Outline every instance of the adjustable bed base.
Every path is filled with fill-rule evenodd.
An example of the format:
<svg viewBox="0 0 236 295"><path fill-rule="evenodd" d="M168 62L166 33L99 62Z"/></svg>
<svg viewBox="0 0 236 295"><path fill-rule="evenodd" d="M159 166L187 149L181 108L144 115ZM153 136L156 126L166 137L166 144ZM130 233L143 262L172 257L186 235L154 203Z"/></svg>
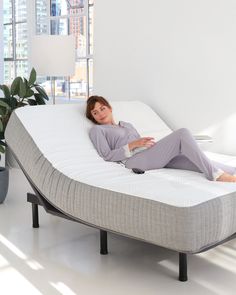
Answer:
<svg viewBox="0 0 236 295"><path fill-rule="evenodd" d="M94 225L90 225L69 216L63 213L49 203L43 196L38 193L37 194L27 193L27 202L32 203L32 225L34 229L39 227L38 205L43 207L47 213L60 217L73 221L81 223L94 228ZM178 280L184 282L188 280L187 269L187 253L179 252L179 273ZM100 229L100 255L108 255L107 235L107 231L103 229ZM232 239L236 238L236 233L226 239L220 242L205 248L200 251L195 253L190 254L196 254L204 252L211 249ZM113 233L121 235L120 233L114 232ZM123 236L129 237L128 236L123 234ZM128 238L133 238L132 236Z"/></svg>
<svg viewBox="0 0 236 295"><path fill-rule="evenodd" d="M164 247L179 252L179 281L187 281L187 254L200 253L227 241L235 237L236 229L236 183L222 183L209 181L201 174L196 172L173 169L160 169L148 171L144 174L137 175L120 164L105 161L99 157L88 137L88 131L92 125L84 116L85 104L80 103L75 105L69 105L26 107L18 109L12 114L5 134L7 143L36 194L27 194L27 201L32 203L33 227L38 227L38 205L42 205L48 213L79 222L100 229L101 233L101 254L107 254L107 231L133 238ZM114 117L132 123L142 136L153 136L158 140L172 132L158 116L146 105L140 102L130 102L112 102ZM206 152L208 156L217 161L236 166L236 157L232 157ZM134 109L132 114L127 110Z"/></svg>
<svg viewBox="0 0 236 295"><path fill-rule="evenodd" d="M63 218L73 221L78 222L91 227L100 229L100 255L106 255L108 254L107 231L86 223L81 220L79 220L65 214L56 208L45 199L37 190L34 186L29 178L21 167L22 170L29 182L35 193L36 194L27 193L27 202L32 203L32 224L33 228L39 228L39 219L38 206L42 206L47 213ZM188 280L187 269L187 253L179 252L179 273L178 280L184 282ZM200 251L195 253L190 254L196 254L204 252L211 249L232 239L236 238L236 233L222 241L210 246L205 248ZM120 233L114 232L113 233L121 235ZM128 238L133 238L132 236ZM128 235L122 235L127 236Z"/></svg>

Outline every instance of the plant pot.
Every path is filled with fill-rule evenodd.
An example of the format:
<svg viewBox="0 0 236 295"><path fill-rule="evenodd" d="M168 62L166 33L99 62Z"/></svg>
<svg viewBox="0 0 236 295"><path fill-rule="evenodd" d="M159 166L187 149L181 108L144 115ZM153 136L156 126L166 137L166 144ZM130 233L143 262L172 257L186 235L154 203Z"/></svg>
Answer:
<svg viewBox="0 0 236 295"><path fill-rule="evenodd" d="M0 167L0 204L3 203L6 197L8 191L9 181L9 171L7 167Z"/></svg>

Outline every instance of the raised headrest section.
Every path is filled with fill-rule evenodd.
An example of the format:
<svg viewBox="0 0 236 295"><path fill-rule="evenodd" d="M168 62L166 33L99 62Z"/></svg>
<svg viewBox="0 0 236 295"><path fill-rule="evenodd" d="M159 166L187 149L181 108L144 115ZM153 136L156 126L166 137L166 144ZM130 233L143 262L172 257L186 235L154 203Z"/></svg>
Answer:
<svg viewBox="0 0 236 295"><path fill-rule="evenodd" d="M50 133L55 136L62 134L62 131L69 130L73 130L76 132L87 132L94 124L85 117L86 102L81 102L76 104L53 105L33 106L18 108L15 112L17 116L29 132L30 130L30 134L38 136L40 130L44 132ZM140 101L111 101L110 103L112 107L114 117L116 122L121 121L130 122L138 131L143 136L153 136L159 139L172 132L171 130L152 108Z"/></svg>

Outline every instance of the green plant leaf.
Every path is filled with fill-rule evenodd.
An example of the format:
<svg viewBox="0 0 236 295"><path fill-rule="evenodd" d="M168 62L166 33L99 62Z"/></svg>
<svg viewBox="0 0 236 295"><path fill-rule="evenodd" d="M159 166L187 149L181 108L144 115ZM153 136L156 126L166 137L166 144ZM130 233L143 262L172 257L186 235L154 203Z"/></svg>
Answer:
<svg viewBox="0 0 236 295"><path fill-rule="evenodd" d="M29 84L30 86L34 84L36 80L36 72L34 68L32 68L29 79Z"/></svg>
<svg viewBox="0 0 236 295"><path fill-rule="evenodd" d="M5 149L1 144L0 147L0 153L5 153Z"/></svg>
<svg viewBox="0 0 236 295"><path fill-rule="evenodd" d="M4 107L6 106L1 106L0 104L0 118L3 117L7 115L9 111L8 108Z"/></svg>
<svg viewBox="0 0 236 295"><path fill-rule="evenodd" d="M8 103L7 103L1 99L0 100L0 106L5 107L3 108L7 108L5 109L9 111L11 109Z"/></svg>
<svg viewBox="0 0 236 295"><path fill-rule="evenodd" d="M44 99L49 100L49 98L44 89L40 86L35 86L35 88L38 92L38 93L42 95Z"/></svg>
<svg viewBox="0 0 236 295"><path fill-rule="evenodd" d="M10 98L10 102L11 110L12 112L16 107L17 109L18 102L17 98L13 96L13 97Z"/></svg>
<svg viewBox="0 0 236 295"><path fill-rule="evenodd" d="M0 132L4 131L3 130L3 124L1 120L0 121Z"/></svg>
<svg viewBox="0 0 236 295"><path fill-rule="evenodd" d="M10 98L0 98L0 102L1 101L6 104L10 107Z"/></svg>
<svg viewBox="0 0 236 295"><path fill-rule="evenodd" d="M38 105L44 105L45 103L45 101L42 95L38 93L35 93L34 96L36 101Z"/></svg>
<svg viewBox="0 0 236 295"><path fill-rule="evenodd" d="M0 140L0 145L1 145L6 147L7 145L5 142Z"/></svg>
<svg viewBox="0 0 236 295"><path fill-rule="evenodd" d="M24 98L26 94L26 87L25 80L24 82L21 78L20 81L19 95L18 93L19 97Z"/></svg>
<svg viewBox="0 0 236 295"><path fill-rule="evenodd" d="M2 115L3 117L6 113L6 108L0 106L0 119Z"/></svg>
<svg viewBox="0 0 236 295"><path fill-rule="evenodd" d="M21 101L17 103L17 108L20 107L22 107L28 105L27 103Z"/></svg>
<svg viewBox="0 0 236 295"><path fill-rule="evenodd" d="M21 77L16 77L13 81L11 85L11 95L15 95L18 94L19 90Z"/></svg>
<svg viewBox="0 0 236 295"><path fill-rule="evenodd" d="M25 96L26 98L31 97L34 95L34 91L32 89L28 88Z"/></svg>
<svg viewBox="0 0 236 295"><path fill-rule="evenodd" d="M23 78L25 86L26 91L25 98L29 89L30 91L30 88L28 80L25 78Z"/></svg>
<svg viewBox="0 0 236 295"><path fill-rule="evenodd" d="M27 100L30 106L31 105L37 105L37 104L36 100L32 99L27 99Z"/></svg>
<svg viewBox="0 0 236 295"><path fill-rule="evenodd" d="M4 85L0 85L0 89L3 91L5 98L9 98L10 96L10 91L8 87L9 86L2 84Z"/></svg>

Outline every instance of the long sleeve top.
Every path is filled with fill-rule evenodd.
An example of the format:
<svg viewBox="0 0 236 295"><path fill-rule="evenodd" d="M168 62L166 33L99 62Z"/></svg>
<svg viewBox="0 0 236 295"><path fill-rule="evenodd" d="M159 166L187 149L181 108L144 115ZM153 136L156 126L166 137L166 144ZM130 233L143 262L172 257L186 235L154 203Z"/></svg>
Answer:
<svg viewBox="0 0 236 295"><path fill-rule="evenodd" d="M140 151L147 148L139 148L132 151L129 150L128 144L133 141L138 139L141 137L137 131L132 124L123 121L119 121L119 125L106 124L93 126L90 130L89 135L90 138L99 155L106 161L110 161L119 162L125 163L126 159L130 157Z"/></svg>

